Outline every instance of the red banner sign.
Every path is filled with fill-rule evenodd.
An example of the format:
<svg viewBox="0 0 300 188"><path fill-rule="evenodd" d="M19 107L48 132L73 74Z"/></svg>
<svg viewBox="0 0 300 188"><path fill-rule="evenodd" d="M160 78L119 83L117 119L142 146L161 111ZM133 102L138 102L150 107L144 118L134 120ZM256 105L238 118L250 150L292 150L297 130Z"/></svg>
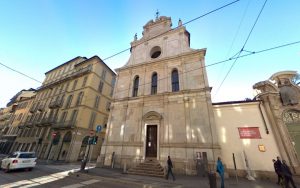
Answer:
<svg viewBox="0 0 300 188"><path fill-rule="evenodd" d="M257 127L239 127L238 130L239 130L239 134L241 139L261 139L261 134L260 136L259 128Z"/></svg>

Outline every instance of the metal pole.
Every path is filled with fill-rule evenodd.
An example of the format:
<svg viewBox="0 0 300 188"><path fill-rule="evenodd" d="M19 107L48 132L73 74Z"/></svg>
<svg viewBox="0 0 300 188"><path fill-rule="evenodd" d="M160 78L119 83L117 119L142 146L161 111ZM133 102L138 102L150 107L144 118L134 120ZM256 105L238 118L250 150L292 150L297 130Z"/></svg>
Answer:
<svg viewBox="0 0 300 188"><path fill-rule="evenodd" d="M234 153L232 153L234 166L235 172L236 181L238 184L238 180L237 171L236 164L235 157Z"/></svg>

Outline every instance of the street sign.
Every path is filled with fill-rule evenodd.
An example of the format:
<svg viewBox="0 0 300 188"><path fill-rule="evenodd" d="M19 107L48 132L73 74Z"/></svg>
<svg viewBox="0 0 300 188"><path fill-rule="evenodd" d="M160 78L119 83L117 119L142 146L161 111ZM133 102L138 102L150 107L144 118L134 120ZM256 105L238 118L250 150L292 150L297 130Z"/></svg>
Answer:
<svg viewBox="0 0 300 188"><path fill-rule="evenodd" d="M96 130L97 133L101 132L102 128L102 126L101 125L97 125Z"/></svg>

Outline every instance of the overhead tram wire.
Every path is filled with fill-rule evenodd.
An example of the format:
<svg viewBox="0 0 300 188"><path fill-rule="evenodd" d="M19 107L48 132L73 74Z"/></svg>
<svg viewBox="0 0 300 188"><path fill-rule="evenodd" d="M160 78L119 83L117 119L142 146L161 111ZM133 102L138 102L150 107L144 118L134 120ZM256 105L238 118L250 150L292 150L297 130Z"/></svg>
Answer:
<svg viewBox="0 0 300 188"><path fill-rule="evenodd" d="M4 64L0 62L0 65L4 66L4 67L13 71L26 77L39 83L43 83L42 82L26 74L19 71Z"/></svg>
<svg viewBox="0 0 300 188"><path fill-rule="evenodd" d="M235 42L239 32L242 24L244 20L245 16L248 11L249 5L251 1L252 0L248 0L248 2L246 6L241 19L237 29L234 36L230 46L227 53L226 58L230 55L228 54L232 52L231 51ZM217 79L219 83L219 81L221 76L222 71L223 72L225 66L225 62L220 70L218 75L219 75Z"/></svg>
<svg viewBox="0 0 300 188"><path fill-rule="evenodd" d="M267 2L267 0L265 0L265 1L255 21L245 41L241 49L238 53L238 57L237 55L238 58L244 50L245 51L244 49L254 29L258 20L259 19L262 12ZM220 89L224 83L230 73L232 69L236 63L238 59L237 57L227 72L224 78L216 91L215 96L217 95Z"/></svg>
<svg viewBox="0 0 300 188"><path fill-rule="evenodd" d="M184 23L181 25L186 25L190 23L206 16L222 9L236 3L240 1L241 0L237 0L233 1L220 7L210 11L202 15ZM0 65L1 65L7 68L20 74L33 80L37 82L42 83L42 82L27 75L21 72L11 68L6 65L5 65L2 63L0 63ZM123 53L131 49L132 48L127 48L123 50L114 54L103 59L103 61L114 57ZM146 42L156 38L165 34L172 30L174 29L171 29L160 34L146 40L143 42ZM179 28L181 26L177 26L175 29Z"/></svg>

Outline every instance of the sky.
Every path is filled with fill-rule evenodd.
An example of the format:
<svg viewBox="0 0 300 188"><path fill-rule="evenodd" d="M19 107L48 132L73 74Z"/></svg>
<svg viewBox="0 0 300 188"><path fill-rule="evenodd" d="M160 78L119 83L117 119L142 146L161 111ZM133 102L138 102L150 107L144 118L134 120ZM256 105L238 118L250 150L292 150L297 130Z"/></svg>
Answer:
<svg viewBox="0 0 300 188"><path fill-rule="evenodd" d="M15 94L23 89L36 88L40 86L45 77L44 73L63 63L78 56L89 58L96 55L103 59L129 48L135 33L141 38L144 25L150 20L155 18L157 10L161 16L171 17L174 29L180 19L185 23L235 0L121 0L28 0L24 1L16 0L0 0L0 63L10 67L39 81L32 80L1 65L0 66L0 81L1 85L0 100L0 107L4 107ZM241 0L225 8L191 22L185 25L191 36L191 42L190 47L194 49L207 48L205 59L206 66L228 59L238 53L245 43L244 51L240 55L245 55L251 52L255 52L289 43L300 41L300 0L268 0L255 25L253 26L266 0ZM275 72L290 70L300 72L300 43L241 58L234 63L234 60L212 66L206 68L209 84L212 88L212 102L219 102L243 100L247 98L253 98L257 94L252 88L255 83L269 79ZM125 65L129 58L131 52L127 51L104 61L112 70Z"/></svg>

